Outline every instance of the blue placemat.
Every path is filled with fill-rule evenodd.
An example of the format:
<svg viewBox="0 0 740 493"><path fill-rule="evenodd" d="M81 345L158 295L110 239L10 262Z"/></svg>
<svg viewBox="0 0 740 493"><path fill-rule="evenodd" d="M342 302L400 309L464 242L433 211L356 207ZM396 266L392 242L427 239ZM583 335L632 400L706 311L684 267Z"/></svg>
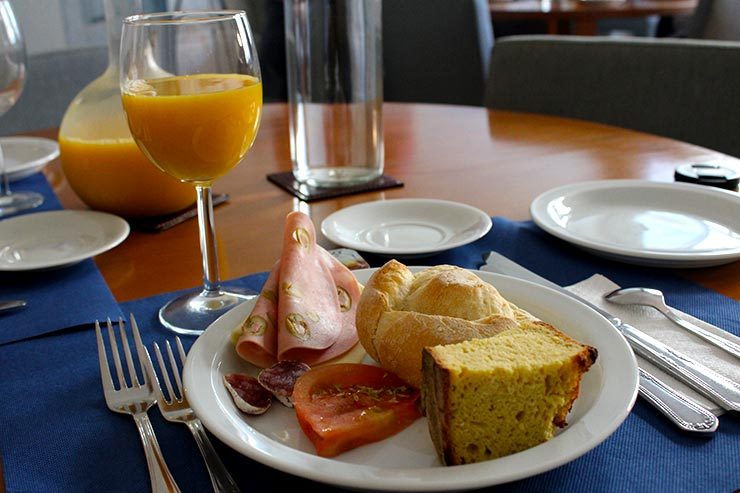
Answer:
<svg viewBox="0 0 740 493"><path fill-rule="evenodd" d="M22 272L0 272L0 299L25 299L29 305L21 310L0 314L0 345L48 333L64 328L90 323L97 319L108 317L118 317L121 313L118 305L93 260L88 259L73 266L51 270ZM38 192L44 196L44 203L38 208L9 217L46 211L57 210L62 208L43 174L39 173L14 183L11 189Z"/></svg>
<svg viewBox="0 0 740 493"><path fill-rule="evenodd" d="M135 492L150 491L145 460L132 418L112 413L106 408L100 385L94 331L78 329L0 346L0 424L0 453L3 457L7 492ZM728 492L740 487L740 420L737 416L722 415L719 431L710 439L681 434L651 407L639 400L624 424L602 444L580 458L558 468L530 478L489 488L484 491L653 492L659 491ZM547 236L530 223L518 223L496 218L494 231L477 243L433 257L414 261L419 264L454 263L467 267L479 267L482 254L493 248L559 283L572 283L599 271L625 285L648 283L675 295L671 301L682 309L738 333L738 322L723 324L739 314L739 303L675 277L666 271L635 268L602 260L573 249ZM154 408L149 413L168 464L184 492L211 492L210 483L195 444L184 425L165 422ZM343 491L275 471L238 454L214 439L214 445L244 492L305 489L309 491ZM156 322L156 310L174 295L168 294L122 304L122 311L136 313L146 343L173 337ZM265 280L265 273L238 280L243 286L257 290ZM371 258L373 266L385 262L383 258ZM194 339L183 338L188 348Z"/></svg>

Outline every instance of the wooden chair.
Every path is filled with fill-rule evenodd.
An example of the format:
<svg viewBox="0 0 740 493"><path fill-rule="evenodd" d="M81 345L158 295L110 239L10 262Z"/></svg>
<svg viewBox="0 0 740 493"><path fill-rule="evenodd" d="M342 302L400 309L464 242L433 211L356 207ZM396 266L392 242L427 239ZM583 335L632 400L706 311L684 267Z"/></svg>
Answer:
<svg viewBox="0 0 740 493"><path fill-rule="evenodd" d="M740 78L740 43L678 39L652 39L640 38L618 39L597 37L545 36L515 36L498 40L492 53L490 72L485 99L486 106L498 109L548 114L599 122L660 135L688 142L740 157L740 139L737 132L740 127L740 93L737 89L737 82Z"/></svg>

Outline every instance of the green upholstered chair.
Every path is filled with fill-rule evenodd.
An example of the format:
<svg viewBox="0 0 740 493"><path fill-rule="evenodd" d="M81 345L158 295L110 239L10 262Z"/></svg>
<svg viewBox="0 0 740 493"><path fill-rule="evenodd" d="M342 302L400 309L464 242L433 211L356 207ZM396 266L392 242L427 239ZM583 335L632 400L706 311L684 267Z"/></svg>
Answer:
<svg viewBox="0 0 740 493"><path fill-rule="evenodd" d="M674 138L740 157L740 110L740 92L737 88L740 80L740 43L681 39L613 38L557 36L513 36L498 39L492 53L485 105L492 108L554 115L593 121Z"/></svg>

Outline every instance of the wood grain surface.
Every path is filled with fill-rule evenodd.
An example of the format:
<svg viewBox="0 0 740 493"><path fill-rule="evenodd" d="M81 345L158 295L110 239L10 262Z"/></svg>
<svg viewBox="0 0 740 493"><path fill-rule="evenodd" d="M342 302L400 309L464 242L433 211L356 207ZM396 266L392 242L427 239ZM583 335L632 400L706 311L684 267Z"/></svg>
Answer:
<svg viewBox="0 0 740 493"><path fill-rule="evenodd" d="M528 220L530 202L539 194L554 187L579 181L626 178L672 181L675 166L685 163L726 160L739 165L740 161L711 150L665 138L587 122L530 114L495 111L477 107L412 104L384 104L385 173L404 181L405 187L307 203L298 200L265 179L268 173L290 170L290 163L287 107L282 104L267 104L256 143L243 162L213 186L215 191L229 193L232 200L216 209L216 227L222 279L227 279L267 270L279 256L284 216L293 209L308 212L317 226L329 214L344 207L367 201L408 197L444 199L467 203L495 215L517 220ZM117 299L123 301L200 285L202 273L196 220L192 220L161 233L133 232L122 245L94 259ZM740 301L740 261L726 266L675 272ZM44 171L65 208L85 208L66 182L57 160ZM36 133L55 138L55 129ZM323 246L333 246L321 238Z"/></svg>

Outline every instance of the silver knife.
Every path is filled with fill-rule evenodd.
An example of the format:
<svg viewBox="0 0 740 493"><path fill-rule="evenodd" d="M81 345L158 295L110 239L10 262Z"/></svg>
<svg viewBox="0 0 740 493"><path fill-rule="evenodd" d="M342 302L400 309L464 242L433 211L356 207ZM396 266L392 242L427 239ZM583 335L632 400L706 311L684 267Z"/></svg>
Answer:
<svg viewBox="0 0 740 493"><path fill-rule="evenodd" d="M603 316L623 334L635 351L716 402L725 409L737 411L740 407L740 389L731 381L691 359L669 348L658 341L637 330L584 299L534 273L496 252L492 252L486 259L487 263L481 269L530 281L552 288L585 304ZM653 376L643 372L640 381L642 395L681 428L690 431L710 432L716 429L717 417L698 403L675 391Z"/></svg>
<svg viewBox="0 0 740 493"><path fill-rule="evenodd" d="M716 415L696 401L672 388L657 377L638 367L639 375L639 395L645 399L681 429L687 431L701 433L713 433L718 427L719 421Z"/></svg>
<svg viewBox="0 0 740 493"><path fill-rule="evenodd" d="M26 301L22 300L13 300L9 301L0 301L0 312L12 310L22 308L26 306Z"/></svg>

